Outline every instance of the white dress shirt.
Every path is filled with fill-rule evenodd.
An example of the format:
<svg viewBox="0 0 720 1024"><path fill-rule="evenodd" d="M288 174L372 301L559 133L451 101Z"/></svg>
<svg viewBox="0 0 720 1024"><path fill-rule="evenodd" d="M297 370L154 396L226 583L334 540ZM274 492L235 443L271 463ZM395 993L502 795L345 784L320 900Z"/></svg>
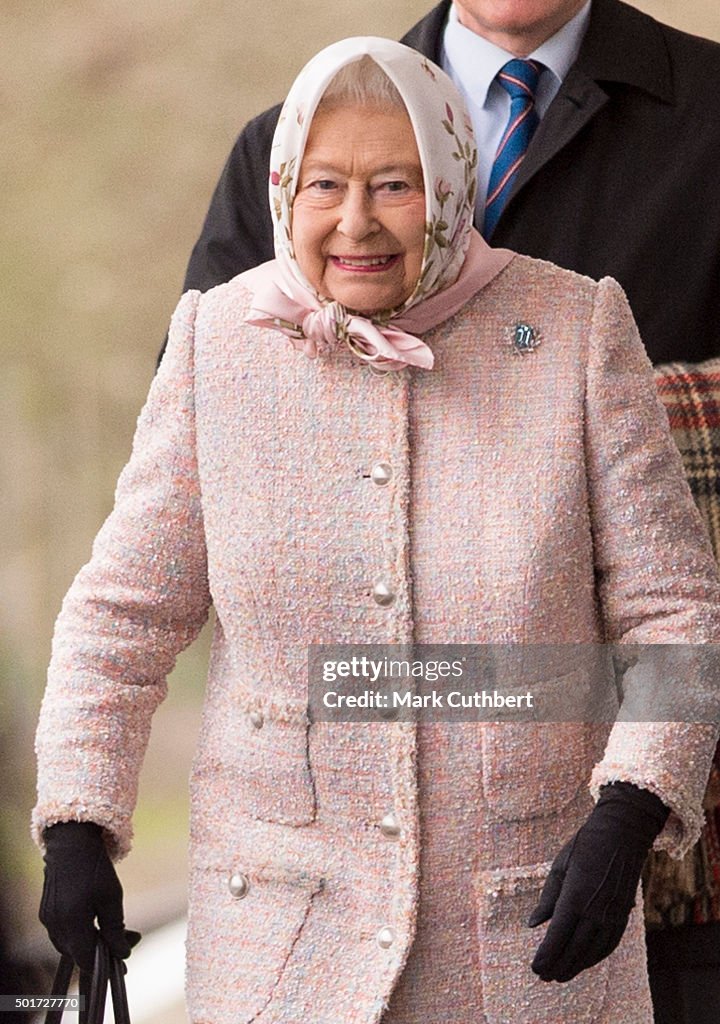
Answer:
<svg viewBox="0 0 720 1024"><path fill-rule="evenodd" d="M494 157L509 118L511 99L496 80L497 72L515 56L460 24L454 3L451 8L443 39L442 66L462 93L471 117L478 147L478 193L476 207L476 224L481 227L484 219L484 207ZM539 80L536 98L536 111L541 119L558 91L563 79L576 58L589 21L591 4L590 0L559 30L525 58L537 60L545 66Z"/></svg>

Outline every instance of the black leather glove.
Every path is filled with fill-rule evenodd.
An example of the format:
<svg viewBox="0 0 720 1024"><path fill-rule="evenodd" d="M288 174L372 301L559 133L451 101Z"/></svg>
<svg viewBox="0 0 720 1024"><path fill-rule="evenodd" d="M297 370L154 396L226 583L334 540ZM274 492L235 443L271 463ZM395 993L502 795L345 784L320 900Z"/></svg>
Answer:
<svg viewBox="0 0 720 1024"><path fill-rule="evenodd" d="M538 903L527 924L532 928L550 919L547 932L532 962L532 969L543 980L565 982L608 956L620 942L634 903L643 866L650 848L669 816L669 810L658 797L629 783L617 782L602 788L600 798L586 822L555 858Z"/></svg>
<svg viewBox="0 0 720 1024"><path fill-rule="evenodd" d="M56 949L72 958L83 971L93 972L97 930L94 925L95 918L112 954L124 959L129 956L132 948L140 939L140 933L125 930L122 887L105 847L101 827L94 823L72 821L56 824L46 829L43 836L46 845L44 882L39 917Z"/></svg>

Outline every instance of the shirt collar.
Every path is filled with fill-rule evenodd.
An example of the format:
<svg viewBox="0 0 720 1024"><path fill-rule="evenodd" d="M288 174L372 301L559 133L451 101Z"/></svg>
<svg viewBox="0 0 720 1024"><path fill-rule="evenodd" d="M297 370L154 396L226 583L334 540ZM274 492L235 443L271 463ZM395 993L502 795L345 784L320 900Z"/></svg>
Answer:
<svg viewBox="0 0 720 1024"><path fill-rule="evenodd" d="M561 84L572 64L576 61L582 41L589 24L591 7L591 0L588 0L575 16L528 56L543 63L555 76Z"/></svg>
<svg viewBox="0 0 720 1024"><path fill-rule="evenodd" d="M443 39L446 59L462 81L465 90L479 107L485 104L490 86L500 70L514 55L460 24L454 3L452 3ZM587 1L576 15L528 56L543 63L560 83L576 59L590 19L591 0Z"/></svg>

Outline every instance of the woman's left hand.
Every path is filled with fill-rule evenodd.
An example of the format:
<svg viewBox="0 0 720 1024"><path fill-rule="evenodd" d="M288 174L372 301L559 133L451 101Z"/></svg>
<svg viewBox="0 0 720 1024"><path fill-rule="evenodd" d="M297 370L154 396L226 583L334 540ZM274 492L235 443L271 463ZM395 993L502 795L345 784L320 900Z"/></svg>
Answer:
<svg viewBox="0 0 720 1024"><path fill-rule="evenodd" d="M548 930L532 962L531 968L543 980L565 982L608 956L620 942L633 906L643 866L653 842L665 824L669 811L658 797L629 783L619 782L603 787L599 800L586 822L555 859L538 903L527 924L533 928L550 919Z"/></svg>

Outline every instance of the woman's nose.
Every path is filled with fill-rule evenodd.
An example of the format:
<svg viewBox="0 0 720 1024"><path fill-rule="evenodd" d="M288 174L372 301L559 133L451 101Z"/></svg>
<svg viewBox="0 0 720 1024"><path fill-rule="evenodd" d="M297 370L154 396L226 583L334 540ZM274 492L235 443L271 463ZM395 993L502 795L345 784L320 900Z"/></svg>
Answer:
<svg viewBox="0 0 720 1024"><path fill-rule="evenodd" d="M359 241L370 235L378 232L381 228L375 214L373 198L366 190L361 188L355 189L347 189L340 210L340 215L337 227L338 231L346 237L354 241Z"/></svg>

